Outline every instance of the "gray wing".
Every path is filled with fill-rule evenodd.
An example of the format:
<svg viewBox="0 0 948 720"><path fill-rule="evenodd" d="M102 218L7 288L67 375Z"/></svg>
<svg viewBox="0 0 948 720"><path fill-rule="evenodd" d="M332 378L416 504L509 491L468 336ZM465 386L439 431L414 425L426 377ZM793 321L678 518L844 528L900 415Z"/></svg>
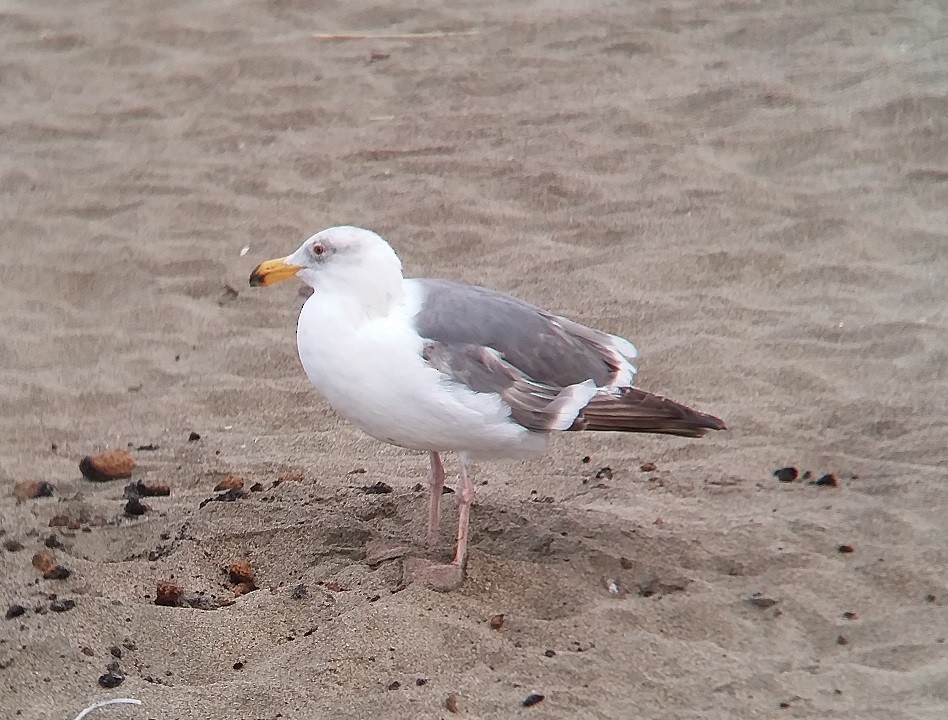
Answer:
<svg viewBox="0 0 948 720"><path fill-rule="evenodd" d="M498 394L511 409L512 420L534 431L571 430L595 430L667 434L698 437L710 429L719 430L725 427L721 420L665 398L631 387L616 387L618 380L626 380L629 386L635 370L630 361L636 354L630 342L554 315L514 297L484 288L444 280L411 280L422 288L422 304L414 319L414 328L426 340L422 355L431 366L474 391Z"/></svg>
<svg viewBox="0 0 948 720"><path fill-rule="evenodd" d="M442 280L414 279L422 291L422 305L414 319L415 328L424 339L451 345L471 345L492 348L509 364L536 382L550 387L561 388L591 380L600 387L612 385L619 377L626 376L630 385L635 370L630 361L635 355L635 347L627 341L554 315L538 307L512 296L485 288Z"/></svg>
<svg viewBox="0 0 948 720"><path fill-rule="evenodd" d="M564 388L554 387L535 381L501 357L495 349L479 345L426 342L422 353L425 360L433 367L478 393L497 393L510 408L512 420L529 429L538 431L567 430L571 428L582 409L599 390L591 380Z"/></svg>

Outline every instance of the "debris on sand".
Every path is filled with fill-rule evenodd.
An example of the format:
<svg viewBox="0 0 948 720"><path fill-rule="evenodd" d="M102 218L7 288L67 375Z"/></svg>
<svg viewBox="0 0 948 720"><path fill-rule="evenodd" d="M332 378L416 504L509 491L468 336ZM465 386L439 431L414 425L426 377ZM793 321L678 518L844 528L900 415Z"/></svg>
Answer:
<svg viewBox="0 0 948 720"><path fill-rule="evenodd" d="M368 494L389 494L393 492L392 487L381 481L379 481L369 486L363 486L360 488L363 493Z"/></svg>
<svg viewBox="0 0 948 720"><path fill-rule="evenodd" d="M795 481L799 475L798 468L791 466L783 467L773 471L773 475L778 481L787 483Z"/></svg>
<svg viewBox="0 0 948 720"><path fill-rule="evenodd" d="M8 538L3 542L3 546L6 551L11 552L17 552L24 549L23 543L19 541L12 538Z"/></svg>
<svg viewBox="0 0 948 720"><path fill-rule="evenodd" d="M232 583L253 582L254 578L254 572L247 559L243 558L239 558L230 563L227 570Z"/></svg>
<svg viewBox="0 0 948 720"><path fill-rule="evenodd" d="M162 606L177 606L183 595L183 591L177 584L172 581L162 581L157 583L155 604Z"/></svg>
<svg viewBox="0 0 948 720"><path fill-rule="evenodd" d="M123 683L125 679L125 675L116 660L108 664L106 673L102 675L98 678L98 683L101 687L109 689L117 687Z"/></svg>
<svg viewBox="0 0 948 720"><path fill-rule="evenodd" d="M235 593L239 594L243 594L257 589L254 582L255 576L254 571L247 558L237 558L230 563L227 568L227 572L230 580L235 586ZM239 588L242 592L236 593Z"/></svg>
<svg viewBox="0 0 948 720"><path fill-rule="evenodd" d="M42 575L44 579L65 579L72 575L70 571L58 563L52 553L46 550L35 553L32 559L32 564Z"/></svg>
<svg viewBox="0 0 948 720"><path fill-rule="evenodd" d="M830 473L822 476L816 480L811 482L812 485L819 486L838 487L838 481L834 473Z"/></svg>
<svg viewBox="0 0 948 720"><path fill-rule="evenodd" d="M153 481L149 481L139 480L134 486L136 493L142 497L152 497L169 496L171 491L169 485Z"/></svg>
<svg viewBox="0 0 948 720"><path fill-rule="evenodd" d="M75 608L76 604L74 600L67 598L58 598L50 602L49 609L54 612L66 612Z"/></svg>
<svg viewBox="0 0 948 720"><path fill-rule="evenodd" d="M234 604L234 599L220 599L207 596L204 592L185 592L183 588L173 580L158 582L156 588L156 597L154 601L155 605L171 607L189 607L201 610L216 610Z"/></svg>
<svg viewBox="0 0 948 720"><path fill-rule="evenodd" d="M128 500L124 508L125 514L129 516L140 516L145 514L149 509L136 495Z"/></svg>
<svg viewBox="0 0 948 720"><path fill-rule="evenodd" d="M16 500L21 502L26 500L52 496L55 490L55 486L49 482L33 480L19 481L14 486L12 494Z"/></svg>
<svg viewBox="0 0 948 720"><path fill-rule="evenodd" d="M639 595L643 597L659 597L676 592L683 591L686 589L690 581L683 578L677 578L666 581L661 580L656 577L652 577L639 584L638 587Z"/></svg>
<svg viewBox="0 0 948 720"><path fill-rule="evenodd" d="M83 476L92 481L99 482L129 478L136 465L134 458L125 450L118 449L104 452L94 455L84 457L79 464L79 469Z"/></svg>
<svg viewBox="0 0 948 720"><path fill-rule="evenodd" d="M109 705L118 704L122 704L143 705L142 701L131 698L116 698L98 702L91 705L80 712L73 720L81 720L95 710Z"/></svg>
<svg viewBox="0 0 948 720"><path fill-rule="evenodd" d="M27 611L26 607L18 603L14 603L9 606L7 610L5 615L5 619L10 620L24 615Z"/></svg>
<svg viewBox="0 0 948 720"><path fill-rule="evenodd" d="M211 502L232 502L240 499L246 496L248 494L241 488L236 488L236 487L203 500L202 500L199 506L201 509Z"/></svg>
<svg viewBox="0 0 948 720"><path fill-rule="evenodd" d="M215 486L214 490L217 492L233 490L239 490L243 488L244 484L243 478L235 474L229 474Z"/></svg>

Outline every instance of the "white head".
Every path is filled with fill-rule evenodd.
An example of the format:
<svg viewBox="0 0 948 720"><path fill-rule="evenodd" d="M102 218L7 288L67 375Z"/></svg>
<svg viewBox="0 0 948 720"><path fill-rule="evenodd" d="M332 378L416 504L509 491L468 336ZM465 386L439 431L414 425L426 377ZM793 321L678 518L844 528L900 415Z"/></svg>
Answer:
<svg viewBox="0 0 948 720"><path fill-rule="evenodd" d="M368 230L351 226L337 226L314 234L289 256L264 262L257 266L250 276L251 286L265 286L296 276L319 292L353 296L362 304L371 306L382 305L383 310L402 297L402 271L401 262L389 244L377 234Z"/></svg>

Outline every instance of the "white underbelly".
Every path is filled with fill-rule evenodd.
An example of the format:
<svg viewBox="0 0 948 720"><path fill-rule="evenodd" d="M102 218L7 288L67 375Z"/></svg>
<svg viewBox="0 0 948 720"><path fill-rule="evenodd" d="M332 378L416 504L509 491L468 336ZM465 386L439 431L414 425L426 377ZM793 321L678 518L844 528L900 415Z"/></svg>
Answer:
<svg viewBox="0 0 948 720"><path fill-rule="evenodd" d="M428 365L421 356L423 341L399 317L376 320L358 328L348 327L326 312L326 308L308 302L301 313L297 339L300 359L308 378L339 414L376 439L410 449L466 453L473 458L503 457L516 458L529 457L545 451L548 439L546 435L529 431L511 420L507 406L494 394L474 393Z"/></svg>

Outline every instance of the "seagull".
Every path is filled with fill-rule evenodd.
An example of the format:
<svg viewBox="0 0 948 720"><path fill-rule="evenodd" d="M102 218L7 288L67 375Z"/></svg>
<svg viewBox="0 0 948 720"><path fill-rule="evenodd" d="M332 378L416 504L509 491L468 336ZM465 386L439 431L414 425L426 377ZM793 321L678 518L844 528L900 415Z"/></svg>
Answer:
<svg viewBox="0 0 948 720"><path fill-rule="evenodd" d="M420 577L433 589L451 590L463 583L468 552L470 509L475 496L474 463L485 460L530 458L546 452L552 434L571 431L618 431L698 437L726 427L720 419L634 387L636 347L626 339L566 319L508 294L477 286L437 279L404 278L401 262L392 247L374 231L341 225L314 234L289 256L261 262L250 275L250 286L267 286L296 276L315 290L302 307L297 328L297 346L304 373L337 413L376 440L430 455L427 546L437 543L441 500L445 477L441 453L454 452L459 457L458 522L454 559L450 564L429 565Z"/></svg>

